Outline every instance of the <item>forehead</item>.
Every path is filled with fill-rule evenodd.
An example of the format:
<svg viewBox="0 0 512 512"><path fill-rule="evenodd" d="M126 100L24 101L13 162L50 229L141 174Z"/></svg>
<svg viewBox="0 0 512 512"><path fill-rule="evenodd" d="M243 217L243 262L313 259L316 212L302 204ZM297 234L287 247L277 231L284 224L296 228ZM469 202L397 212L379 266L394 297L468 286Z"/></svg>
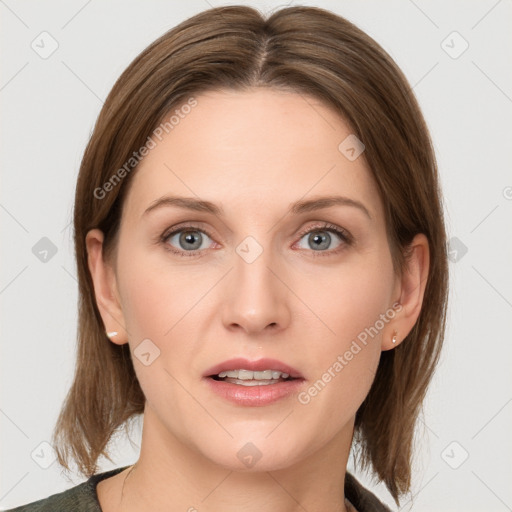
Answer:
<svg viewBox="0 0 512 512"><path fill-rule="evenodd" d="M180 111L179 106L165 118L169 119L174 113L173 122L159 138L153 137L155 145L143 159L136 170L125 205L129 214L139 217L151 202L165 194L190 196L221 203L228 214L230 209L238 214L256 208L260 213L263 206L269 209L286 207L293 202L309 196L340 194L364 202L371 213L378 215L382 210L376 186L364 159L364 154L351 162L338 147L352 133L349 125L334 111L317 99L303 94L260 88L247 91L212 91L195 96L196 104L193 108Z"/></svg>

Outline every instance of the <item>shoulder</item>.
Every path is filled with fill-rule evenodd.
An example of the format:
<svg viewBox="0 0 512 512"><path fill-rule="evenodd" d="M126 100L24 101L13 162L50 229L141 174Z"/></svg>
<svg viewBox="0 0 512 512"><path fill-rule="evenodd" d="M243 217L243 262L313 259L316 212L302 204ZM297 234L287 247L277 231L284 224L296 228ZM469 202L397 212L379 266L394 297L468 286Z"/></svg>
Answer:
<svg viewBox="0 0 512 512"><path fill-rule="evenodd" d="M391 512L390 508L379 500L376 496L367 489L351 474L347 471L345 478L345 496L356 509L359 512Z"/></svg>
<svg viewBox="0 0 512 512"><path fill-rule="evenodd" d="M8 512L101 512L100 505L97 496L96 489L97 483L104 479L108 478L126 469L127 466L90 476L88 480L71 488L43 499L36 501L5 511Z"/></svg>

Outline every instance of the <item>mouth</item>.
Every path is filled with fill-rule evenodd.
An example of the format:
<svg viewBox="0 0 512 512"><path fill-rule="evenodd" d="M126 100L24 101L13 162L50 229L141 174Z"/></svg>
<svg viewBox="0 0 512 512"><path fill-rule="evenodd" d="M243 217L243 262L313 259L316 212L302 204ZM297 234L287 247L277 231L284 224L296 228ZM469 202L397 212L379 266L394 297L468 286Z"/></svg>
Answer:
<svg viewBox="0 0 512 512"><path fill-rule="evenodd" d="M236 369L234 370L222 371L218 374L210 376L213 380L227 382L233 384L245 386L253 386L270 385L293 380L297 380L286 373L273 369L269 369L261 371L253 371L245 369Z"/></svg>
<svg viewBox="0 0 512 512"><path fill-rule="evenodd" d="M235 358L217 364L206 371L202 376L234 383L241 385L266 385L288 380L303 379L302 374L293 367L275 359L263 358L255 361L251 361L244 358Z"/></svg>
<svg viewBox="0 0 512 512"><path fill-rule="evenodd" d="M241 358L222 362L206 371L203 376L212 391L223 398L238 405L251 406L260 406L267 405L292 394L305 382L304 377L294 368L274 359L262 359L255 361L251 361Z"/></svg>

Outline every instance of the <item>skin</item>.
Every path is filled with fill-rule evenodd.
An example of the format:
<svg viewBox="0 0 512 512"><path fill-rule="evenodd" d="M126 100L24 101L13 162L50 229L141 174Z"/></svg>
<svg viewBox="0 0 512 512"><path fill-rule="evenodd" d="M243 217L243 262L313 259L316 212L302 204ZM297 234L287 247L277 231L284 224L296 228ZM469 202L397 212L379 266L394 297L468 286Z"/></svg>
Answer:
<svg viewBox="0 0 512 512"><path fill-rule="evenodd" d="M117 252L112 262L104 261L102 251L103 232L91 229L86 239L97 303L107 331L119 331L112 343L129 343L132 352L147 337L160 349L160 355L147 367L133 356L134 368L146 398L140 459L125 483L129 469L98 484L98 494L103 510L204 511L250 511L347 510L343 494L343 483L352 439L355 414L371 387L381 351L395 348L415 326L421 307L429 267L427 237L417 234L407 270L401 278L394 274L386 233L382 203L363 155L351 162L337 148L352 130L336 113L313 97L268 89L255 89L245 92L213 91L197 96L198 105L141 161L123 208ZM364 329L371 326L398 301L403 307L306 406L298 402L297 393L264 407L237 406L212 393L201 377L214 364L238 356L253 360L269 356L297 368L305 378L304 391L318 380ZM225 216L166 206L142 215L153 201L167 194L199 198L223 206ZM285 213L294 201L336 194L362 202L372 218L353 206L337 206L295 215ZM175 235L163 242L157 242L166 229L189 221L202 230L203 244L193 257L182 257L166 250L166 245L186 253L188 246ZM345 229L354 237L348 244L332 232L327 247L316 251L313 236L322 234L325 221ZM258 241L264 252L248 264L235 250L248 235ZM253 468L245 468L236 454L249 441L263 454ZM397 343L391 344L394 330L398 333Z"/></svg>

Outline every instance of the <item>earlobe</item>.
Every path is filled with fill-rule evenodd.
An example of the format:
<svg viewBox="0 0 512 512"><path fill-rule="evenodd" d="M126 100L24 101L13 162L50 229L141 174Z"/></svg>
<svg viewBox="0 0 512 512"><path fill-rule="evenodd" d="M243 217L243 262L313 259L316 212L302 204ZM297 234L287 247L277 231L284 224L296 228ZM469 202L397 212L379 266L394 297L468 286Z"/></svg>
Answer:
<svg viewBox="0 0 512 512"><path fill-rule="evenodd" d="M98 229L91 229L86 236L86 244L89 270L93 281L96 303L104 324L106 337L116 344L122 345L128 342L123 313L120 303L115 291L117 289L115 272L110 264L105 261L103 254L103 247L104 235L102 231Z"/></svg>
<svg viewBox="0 0 512 512"><path fill-rule="evenodd" d="M400 335L400 331L397 329L393 329L391 336L385 332L383 334L383 338L381 344L381 350L384 351L393 349L397 347L405 339L406 335L402 336Z"/></svg>
<svg viewBox="0 0 512 512"><path fill-rule="evenodd" d="M395 348L403 341L413 328L420 314L423 302L424 294L429 273L429 265L430 263L428 238L421 233L416 235L410 245L410 251L403 274L400 281L400 300L399 298L400 309L393 320L389 325L389 329L388 333L383 333L382 346L382 350L389 350Z"/></svg>

